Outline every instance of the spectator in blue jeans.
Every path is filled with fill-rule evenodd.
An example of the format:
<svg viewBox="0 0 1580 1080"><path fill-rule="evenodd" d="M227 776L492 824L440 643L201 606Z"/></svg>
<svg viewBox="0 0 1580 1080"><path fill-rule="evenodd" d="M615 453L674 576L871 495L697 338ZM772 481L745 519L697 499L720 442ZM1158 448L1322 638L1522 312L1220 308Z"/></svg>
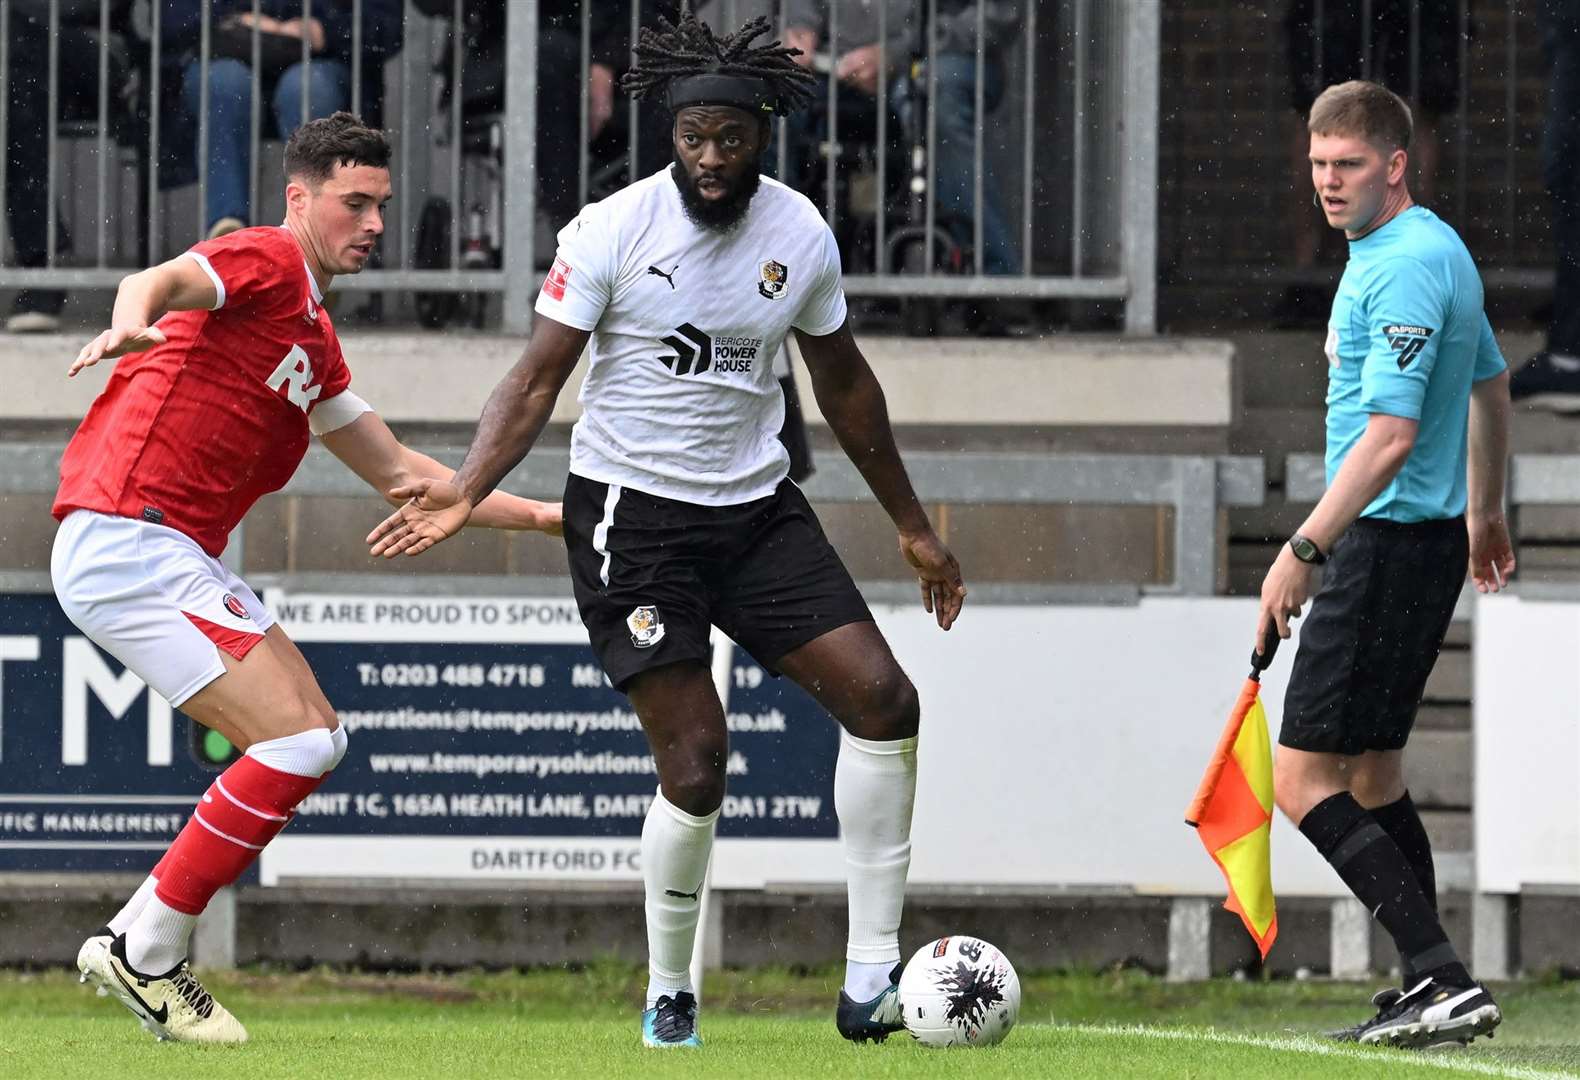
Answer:
<svg viewBox="0 0 1580 1080"><path fill-rule="evenodd" d="M1002 54L1023 21L1019 4L979 0L937 0L936 52L934 78L936 89L935 193L939 218L961 245L970 249L974 239L976 131L988 118L976 116L978 5L985 6L984 106L990 114L1002 100L1004 85ZM867 0L840 4L836 21L830 26L829 0L786 0L784 44L803 50L799 62L810 67L820 48L827 49L832 29L832 72L843 85L874 99L879 86L879 4L886 5L886 57L890 92L897 114L926 103L912 100L904 83L893 81L906 68L913 54L926 55L927 32L917 13L927 7L912 0ZM991 175L983 182L982 231L983 267L987 274L1013 274L1023 269Z"/></svg>
<svg viewBox="0 0 1580 1080"><path fill-rule="evenodd" d="M305 120L323 117L352 105L353 0L316 0L304 20L302 0L261 0L257 21L265 134L286 138ZM208 114L207 185L205 215L209 237L221 235L252 223L252 209L248 204L251 172L250 139L253 72L251 64L254 21L252 0L212 0ZM202 0L165 0L161 15L161 43L179 66L181 119L195 130L203 91L200 45ZM362 83L361 110L365 122L379 124L383 63L398 53L403 41L402 0L361 0ZM304 36L311 56L308 65L300 60Z"/></svg>
<svg viewBox="0 0 1580 1080"><path fill-rule="evenodd" d="M1544 178L1553 205L1552 228L1556 261L1552 313L1545 347L1512 375L1510 389L1512 398L1563 413L1580 413L1580 10L1575 5L1551 0L1540 7L1549 71L1544 138Z"/></svg>

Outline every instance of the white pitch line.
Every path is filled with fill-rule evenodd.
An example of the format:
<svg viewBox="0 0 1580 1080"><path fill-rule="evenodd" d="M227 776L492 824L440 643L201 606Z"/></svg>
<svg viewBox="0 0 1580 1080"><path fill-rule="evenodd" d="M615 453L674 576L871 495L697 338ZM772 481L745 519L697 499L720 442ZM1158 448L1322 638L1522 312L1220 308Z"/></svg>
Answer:
<svg viewBox="0 0 1580 1080"><path fill-rule="evenodd" d="M1385 1056L1359 1049L1340 1046L1306 1037L1263 1037L1215 1031L1150 1027L1139 1025L1071 1025L1055 1023L1053 1028L1086 1035L1127 1037L1140 1036L1164 1040L1239 1045L1380 1063L1386 1062L1390 1066L1411 1067L1512 1078L1516 1080L1578 1080L1575 1073L1545 1071L1513 1065L1499 1065L1477 1060L1456 1060L1417 1053Z"/></svg>

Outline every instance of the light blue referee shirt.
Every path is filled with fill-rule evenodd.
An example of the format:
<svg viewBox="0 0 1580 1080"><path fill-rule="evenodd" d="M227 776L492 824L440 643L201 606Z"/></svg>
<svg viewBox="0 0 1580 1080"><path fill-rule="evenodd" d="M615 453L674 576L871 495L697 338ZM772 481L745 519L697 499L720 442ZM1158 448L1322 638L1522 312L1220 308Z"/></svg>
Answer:
<svg viewBox="0 0 1580 1080"><path fill-rule="evenodd" d="M1459 235L1428 209L1414 205L1374 232L1350 243L1350 255L1333 304L1325 350L1330 365L1326 433L1326 472L1329 485L1373 413L1419 421L1417 440L1399 473L1361 515L1409 522L1456 517L1465 511L1469 396L1472 384L1499 375L1506 367L1483 309L1483 288L1476 266Z"/></svg>

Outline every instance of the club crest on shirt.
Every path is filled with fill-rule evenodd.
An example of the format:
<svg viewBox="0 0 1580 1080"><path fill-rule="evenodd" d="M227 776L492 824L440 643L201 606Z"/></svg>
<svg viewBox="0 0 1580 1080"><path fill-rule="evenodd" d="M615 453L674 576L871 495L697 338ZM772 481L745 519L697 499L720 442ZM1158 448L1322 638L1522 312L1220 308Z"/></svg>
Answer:
<svg viewBox="0 0 1580 1080"><path fill-rule="evenodd" d="M230 613L240 619L250 619L250 615L246 607L237 597L230 593L226 593L223 598L223 605Z"/></svg>
<svg viewBox="0 0 1580 1080"><path fill-rule="evenodd" d="M786 296L788 269L784 264L774 260L769 260L761 263L758 290L762 296L770 300L779 300Z"/></svg>
<svg viewBox="0 0 1580 1080"><path fill-rule="evenodd" d="M659 643L665 637L665 628L655 605L643 605L635 608L627 617L626 622L630 633L633 646L639 649L646 649Z"/></svg>

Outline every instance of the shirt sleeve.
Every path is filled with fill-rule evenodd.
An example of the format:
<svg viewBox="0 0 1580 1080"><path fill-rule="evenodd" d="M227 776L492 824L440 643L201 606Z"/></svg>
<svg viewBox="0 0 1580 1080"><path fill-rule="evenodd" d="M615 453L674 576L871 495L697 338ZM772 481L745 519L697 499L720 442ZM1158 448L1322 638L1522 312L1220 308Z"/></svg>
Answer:
<svg viewBox="0 0 1580 1080"><path fill-rule="evenodd" d="M371 405L347 388L327 399L321 398L313 405L308 417L311 434L321 436L345 427L372 410Z"/></svg>
<svg viewBox="0 0 1580 1080"><path fill-rule="evenodd" d="M1378 268L1367 291L1365 306L1370 346L1361 371L1361 409L1368 414L1385 414L1419 421L1427 387L1438 358L1441 332L1446 320L1447 305L1442 284L1419 262L1411 258L1391 259Z"/></svg>
<svg viewBox="0 0 1580 1080"><path fill-rule="evenodd" d="M584 208L579 216L559 231L556 258L543 284L535 306L537 313L578 330L593 331L611 302L617 262L614 244L601 208L595 204Z"/></svg>
<svg viewBox="0 0 1580 1080"><path fill-rule="evenodd" d="M1484 312L1477 350L1473 376L1473 382L1481 382L1496 377L1507 369L1508 365L1497 343L1488 319Z"/></svg>
<svg viewBox="0 0 1580 1080"><path fill-rule="evenodd" d="M823 261L814 284L792 324L794 328L813 336L825 336L838 330L846 321L848 310L842 283L842 269L840 255L833 233L824 225Z"/></svg>
<svg viewBox="0 0 1580 1080"><path fill-rule="evenodd" d="M349 393L351 373L345 361L338 336L330 327L326 344L326 369L323 376L321 393L308 409L309 429L316 435L343 426L370 408L355 395ZM341 419L348 408L354 408L361 404L361 409L347 418Z"/></svg>
<svg viewBox="0 0 1580 1080"><path fill-rule="evenodd" d="M214 309L229 308L233 309L281 298L296 302L306 273L305 264L294 240L287 236L273 237L262 230L248 229L196 244L184 254L198 262L216 287L217 299Z"/></svg>

